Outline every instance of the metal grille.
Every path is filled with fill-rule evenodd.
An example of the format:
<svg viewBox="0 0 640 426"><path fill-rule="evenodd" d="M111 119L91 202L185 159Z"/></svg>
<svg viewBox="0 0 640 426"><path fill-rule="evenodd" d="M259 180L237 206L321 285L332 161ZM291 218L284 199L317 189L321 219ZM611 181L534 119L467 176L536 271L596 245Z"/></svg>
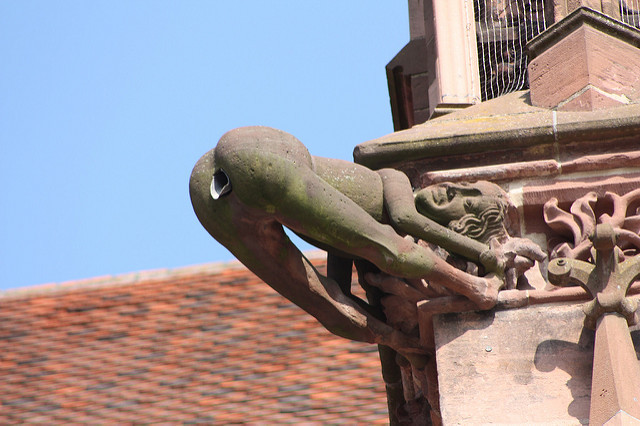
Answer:
<svg viewBox="0 0 640 426"><path fill-rule="evenodd" d="M527 57L524 47L528 41L547 28L552 22L553 11L553 0L474 0L481 90L481 96L483 101L487 100L528 87L527 70Z"/></svg>
<svg viewBox="0 0 640 426"><path fill-rule="evenodd" d="M620 8L621 20L625 23L640 29L640 0L620 0Z"/></svg>

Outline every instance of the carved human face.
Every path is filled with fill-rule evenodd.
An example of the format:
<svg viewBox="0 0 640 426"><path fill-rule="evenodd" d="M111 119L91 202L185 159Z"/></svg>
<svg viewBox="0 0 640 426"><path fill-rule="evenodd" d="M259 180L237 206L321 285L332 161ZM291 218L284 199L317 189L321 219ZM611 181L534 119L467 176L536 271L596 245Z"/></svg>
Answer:
<svg viewBox="0 0 640 426"><path fill-rule="evenodd" d="M416 208L420 213L445 226L449 224L452 220L457 220L468 214L476 215L490 207L495 207L499 197L502 196L499 188L495 185L488 182L477 182L473 184L467 184L463 183L459 184L447 183L438 184L429 186L420 190L416 193L415 200Z"/></svg>

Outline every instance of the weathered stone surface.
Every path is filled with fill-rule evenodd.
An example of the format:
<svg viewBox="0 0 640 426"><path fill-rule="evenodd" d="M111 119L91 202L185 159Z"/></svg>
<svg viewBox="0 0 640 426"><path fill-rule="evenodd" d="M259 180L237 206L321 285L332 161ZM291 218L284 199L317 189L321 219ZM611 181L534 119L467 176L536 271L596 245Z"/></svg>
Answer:
<svg viewBox="0 0 640 426"><path fill-rule="evenodd" d="M612 424L637 424L640 420L640 368L637 364L637 357L627 327L627 320L619 315L609 314L602 317L598 325L596 334L594 354L593 390L591 394L591 409L590 422L595 425L604 424L610 421L619 413L624 413L631 418L635 418L636 423L622 422L616 422Z"/></svg>
<svg viewBox="0 0 640 426"><path fill-rule="evenodd" d="M409 175L415 186L425 186L431 183L422 176L435 170L443 171L515 163L549 160L572 161L586 155L609 154L619 152L631 152L637 150L640 131L640 105L632 104L600 111L556 111L532 106L529 102L527 91L512 93L427 122L414 127L359 144L354 151L355 161L371 168L395 167Z"/></svg>
<svg viewBox="0 0 640 426"><path fill-rule="evenodd" d="M614 98L609 94L589 85L587 85L577 92L571 95L557 106L558 111L584 111L595 110L614 107L625 105L627 102L626 98Z"/></svg>
<svg viewBox="0 0 640 426"><path fill-rule="evenodd" d="M640 332L637 327L630 329L635 351L625 352L622 340L629 339L625 321L622 317L623 327L602 326L600 341L595 350L598 359L608 361L595 373L601 376L600 383L612 382L603 392L592 394L591 387L594 346L594 333L582 327L583 313L580 305L548 305L517 310L480 314L474 313L439 315L434 320L442 415L444 424L535 423L562 424L586 423L589 419L589 410L594 398L605 398L609 402L598 405L604 408L591 419L592 424L635 424L640 406L625 386L638 387L632 362L638 362L637 355L640 350Z"/></svg>
<svg viewBox="0 0 640 426"><path fill-rule="evenodd" d="M550 305L507 311L437 315L434 319L441 411L444 424L530 424L535 423L558 424L587 424L589 417L594 336L593 331L583 329L584 314L580 304L572 305ZM640 351L640 331L632 329L636 352Z"/></svg>

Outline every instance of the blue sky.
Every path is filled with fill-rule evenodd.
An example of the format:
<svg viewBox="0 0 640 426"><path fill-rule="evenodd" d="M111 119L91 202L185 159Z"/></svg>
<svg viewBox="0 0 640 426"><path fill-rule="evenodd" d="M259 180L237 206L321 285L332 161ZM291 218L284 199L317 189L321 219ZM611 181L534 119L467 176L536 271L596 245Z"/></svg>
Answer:
<svg viewBox="0 0 640 426"><path fill-rule="evenodd" d="M409 39L406 1L230 1L26 1L0 1L0 182L3 190L0 205L0 289L152 269L169 268L232 259L232 255L207 235L194 216L188 197L188 179L192 166L227 130L243 125L269 125L295 134L316 155L351 160L354 145L393 132L384 67Z"/></svg>

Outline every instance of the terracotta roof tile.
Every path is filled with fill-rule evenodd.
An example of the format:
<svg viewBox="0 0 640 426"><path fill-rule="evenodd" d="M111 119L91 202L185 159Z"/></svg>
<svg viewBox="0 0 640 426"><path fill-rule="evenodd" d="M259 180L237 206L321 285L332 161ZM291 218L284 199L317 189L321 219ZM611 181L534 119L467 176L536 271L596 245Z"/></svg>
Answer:
<svg viewBox="0 0 640 426"><path fill-rule="evenodd" d="M375 346L352 342L331 335L312 318L283 298L241 266L233 264L211 265L99 278L5 292L0 297L0 423L39 422L46 423L145 422L188 423L387 423L386 400ZM324 262L314 260L317 267L324 269Z"/></svg>

